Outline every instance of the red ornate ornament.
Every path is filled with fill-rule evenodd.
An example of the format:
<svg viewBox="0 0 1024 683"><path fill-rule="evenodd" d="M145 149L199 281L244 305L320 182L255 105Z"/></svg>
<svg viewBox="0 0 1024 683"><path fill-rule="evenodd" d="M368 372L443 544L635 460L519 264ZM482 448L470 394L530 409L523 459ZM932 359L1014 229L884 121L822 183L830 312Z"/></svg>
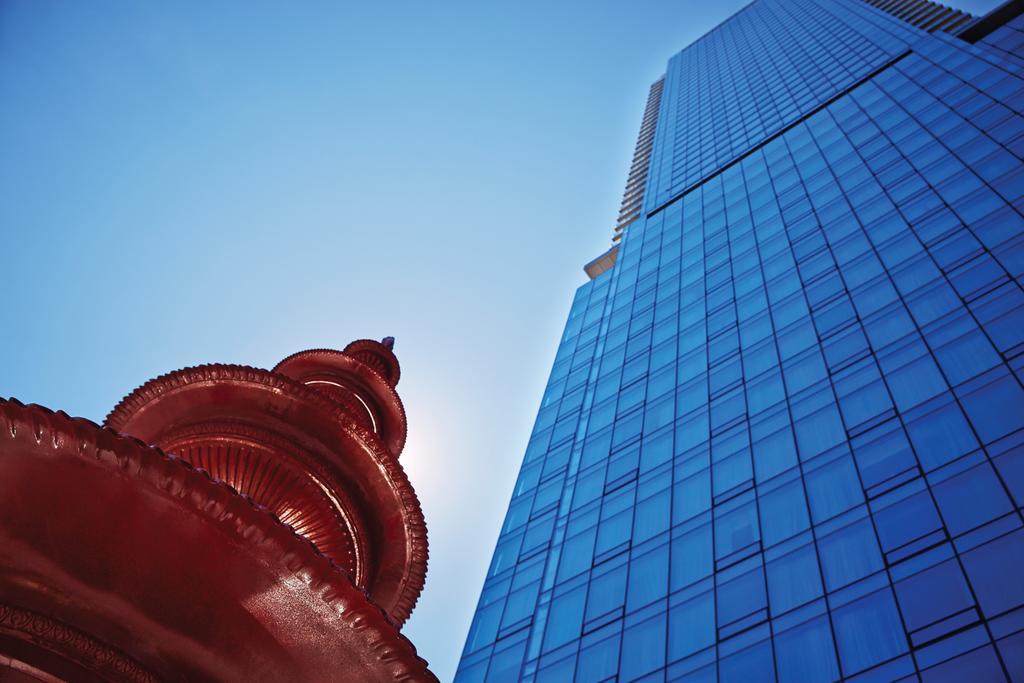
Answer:
<svg viewBox="0 0 1024 683"><path fill-rule="evenodd" d="M271 371L232 365L209 365L177 371L149 381L117 404L102 429L91 422L12 401L0 401L0 578L0 680L20 680L147 681L151 680L436 681L399 630L422 590L427 562L426 528L417 498L398 460L407 435L404 410L395 389L400 369L388 340L353 342L344 351L312 350L290 356Z"/></svg>

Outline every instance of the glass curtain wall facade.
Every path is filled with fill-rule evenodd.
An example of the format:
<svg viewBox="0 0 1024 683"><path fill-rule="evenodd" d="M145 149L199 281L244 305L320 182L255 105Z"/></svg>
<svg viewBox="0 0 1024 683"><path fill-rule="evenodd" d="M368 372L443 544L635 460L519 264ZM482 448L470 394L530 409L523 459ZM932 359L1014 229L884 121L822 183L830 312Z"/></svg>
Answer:
<svg viewBox="0 0 1024 683"><path fill-rule="evenodd" d="M973 43L948 34L924 32L858 0L756 0L668 62L643 213L625 230L615 265L577 291L464 650L457 683L607 681L1024 681L1024 216L1024 23L1019 17Z"/></svg>

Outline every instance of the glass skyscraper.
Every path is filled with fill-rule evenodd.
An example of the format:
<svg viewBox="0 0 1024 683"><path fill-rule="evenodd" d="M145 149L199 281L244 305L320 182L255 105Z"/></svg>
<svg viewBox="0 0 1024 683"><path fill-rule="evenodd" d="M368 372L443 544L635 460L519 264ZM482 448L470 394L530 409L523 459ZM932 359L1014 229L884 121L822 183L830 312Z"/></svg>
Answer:
<svg viewBox="0 0 1024 683"><path fill-rule="evenodd" d="M456 682L723 681L1024 681L1024 166L1024 18L1014 1L979 19L921 0L756 0L671 59L651 92L613 248L586 267L591 278L576 294L462 656Z"/></svg>

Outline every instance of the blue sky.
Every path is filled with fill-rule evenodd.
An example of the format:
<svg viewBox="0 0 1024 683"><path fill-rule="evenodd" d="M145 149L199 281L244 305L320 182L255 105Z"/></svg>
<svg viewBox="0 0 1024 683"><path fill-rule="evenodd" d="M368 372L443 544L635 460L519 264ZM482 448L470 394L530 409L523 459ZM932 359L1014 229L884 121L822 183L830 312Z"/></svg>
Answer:
<svg viewBox="0 0 1024 683"><path fill-rule="evenodd" d="M585 279L580 267L607 247L649 84L660 76L667 58L740 7L742 1L510 2L269 3L188 1L164 3L7 0L0 5L0 269L5 306L0 344L0 393L100 421L120 397L154 375L202 362L235 362L267 367L296 350L393 335L404 372L399 388L409 413L410 439L402 460L421 497L430 532L431 561L425 592L405 631L442 680L451 680L573 292ZM957 5L978 11L996 3L979 1Z"/></svg>

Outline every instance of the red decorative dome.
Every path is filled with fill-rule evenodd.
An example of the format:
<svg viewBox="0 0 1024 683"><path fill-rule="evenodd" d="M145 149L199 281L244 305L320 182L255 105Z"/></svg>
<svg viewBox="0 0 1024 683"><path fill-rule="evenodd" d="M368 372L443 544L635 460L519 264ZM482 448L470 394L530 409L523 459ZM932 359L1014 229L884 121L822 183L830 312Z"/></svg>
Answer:
<svg viewBox="0 0 1024 683"><path fill-rule="evenodd" d="M0 399L0 555L0 673L13 668L21 680L130 681L186 680L191 681L436 681L407 639L345 572L264 509L180 459L87 421Z"/></svg>
<svg viewBox="0 0 1024 683"><path fill-rule="evenodd" d="M322 552L351 574L397 624L405 622L423 587L427 558L426 530L418 500L395 454L350 405L308 383L313 376L328 377L358 389L368 405L391 407L389 415L404 440L405 414L393 389L374 370L338 351L318 350L295 354L277 366L305 371L303 384L280 372L235 365L208 365L180 370L151 380L123 399L106 418L105 425L173 453L227 483L267 508L319 546Z"/></svg>
<svg viewBox="0 0 1024 683"><path fill-rule="evenodd" d="M400 373L390 340L353 342L344 351L312 350L289 356L272 371L236 365L208 365L176 371L151 380L124 398L105 420L106 429L34 406L0 401L0 548L0 652L21 672L39 679L104 680L435 680L398 630L413 608L423 587L427 560L426 529L418 500L398 460L406 435L405 412L394 388Z"/></svg>
<svg viewBox="0 0 1024 683"><path fill-rule="evenodd" d="M388 449L397 457L402 453L406 437L406 418L403 405L394 388L400 376L399 364L391 349L394 342L392 338L384 338L389 343L362 340L351 343L342 351L327 349L314 349L296 353L279 362L272 372L289 377L328 396L343 406L355 419L378 435Z"/></svg>

